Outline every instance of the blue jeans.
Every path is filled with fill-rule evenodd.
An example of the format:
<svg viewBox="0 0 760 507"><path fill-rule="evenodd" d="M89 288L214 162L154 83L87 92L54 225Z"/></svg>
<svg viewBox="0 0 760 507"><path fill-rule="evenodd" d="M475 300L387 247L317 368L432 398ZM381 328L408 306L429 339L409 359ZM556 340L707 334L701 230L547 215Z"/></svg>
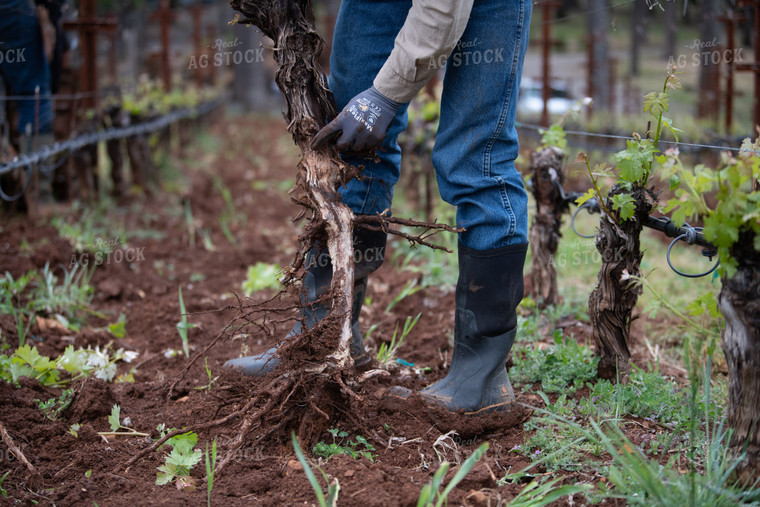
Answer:
<svg viewBox="0 0 760 507"><path fill-rule="evenodd" d="M457 223L467 229L459 237L464 246L478 250L487 250L527 241L527 194L514 162L518 154L518 137L514 126L517 99L524 57L528 42L532 4L530 0L475 0L470 19L460 42L447 61L442 95L441 116L432 158L442 199L457 207ZM343 108L353 96L369 87L393 48L395 38L412 3L408 0L343 0L335 27L329 82L339 108ZM344 201L357 214L373 214L390 208L395 185L400 175L401 151L397 141L398 136L407 126L407 108L404 104L398 111L378 152L379 162L353 156L344 157L351 164L364 166L362 180L353 180L341 191Z"/></svg>
<svg viewBox="0 0 760 507"><path fill-rule="evenodd" d="M50 93L50 70L44 51L40 28L34 3L27 0L5 0L0 7L0 52L2 56L0 63L0 73L8 85L12 94L34 96L35 88L39 87L39 94L47 97ZM53 124L53 112L51 100L47 98L39 100L39 112L36 111L37 105L35 100L18 100L17 105L19 116L18 129L21 134L25 133L27 123L31 125L33 135L37 128L40 134L51 133Z"/></svg>

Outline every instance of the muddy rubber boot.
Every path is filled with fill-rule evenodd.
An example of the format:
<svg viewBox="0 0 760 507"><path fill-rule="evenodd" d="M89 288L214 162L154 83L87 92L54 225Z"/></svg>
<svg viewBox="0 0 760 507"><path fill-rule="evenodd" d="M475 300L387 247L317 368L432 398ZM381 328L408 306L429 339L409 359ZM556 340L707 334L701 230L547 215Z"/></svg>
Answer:
<svg viewBox="0 0 760 507"><path fill-rule="evenodd" d="M350 349L356 367L360 368L367 365L371 360L371 356L364 347L362 334L359 325L359 316L366 292L368 281L368 275L378 269L384 260L386 239L386 234L380 231L369 231L359 228L355 233L354 247L355 277L352 306L352 338ZM309 267L303 281L304 290L302 300L304 305L317 300L329 291L332 277L332 265L328 252L320 252L316 245L307 256L306 263ZM262 354L229 360L224 364L224 368L236 369L249 376L260 376L272 371L280 363L277 354L277 347L272 347ZM285 339L289 339L301 334L304 324L308 330L330 313L330 307L322 303L317 303L303 307L299 320Z"/></svg>
<svg viewBox="0 0 760 507"><path fill-rule="evenodd" d="M443 406L452 411L464 410L469 413L505 410L514 399L514 394L506 372L505 361L516 334L516 309L523 295L523 267L528 244L512 245L492 250L480 251L467 248L459 244L459 277L456 290L455 336L453 353L448 375L419 393L429 403ZM390 396L408 397L412 393L408 389L396 387L389 391Z"/></svg>

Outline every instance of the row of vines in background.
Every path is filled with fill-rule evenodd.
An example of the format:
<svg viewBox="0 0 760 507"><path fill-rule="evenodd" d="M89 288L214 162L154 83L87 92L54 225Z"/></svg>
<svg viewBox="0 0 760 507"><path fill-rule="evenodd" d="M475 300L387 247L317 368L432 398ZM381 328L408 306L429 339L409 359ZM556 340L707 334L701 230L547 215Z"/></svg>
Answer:
<svg viewBox="0 0 760 507"><path fill-rule="evenodd" d="M19 210L26 210L31 218L39 216L38 203L40 171L49 174L55 201L78 199L93 203L105 190L117 198L131 190L152 194L159 186L159 167L173 150L180 150L189 143L192 133L198 126L201 119L195 111L219 98L219 90L210 88L175 88L167 94L158 82L142 76L134 89L125 90L115 87L105 89L97 109L87 109L79 112L77 124L69 139L114 129L139 126L173 113L186 110L190 112L187 116L173 121L164 128L103 141L41 160L31 171L19 170L1 176L5 195L21 195ZM99 145L104 146L105 161L99 154ZM30 185L26 178L33 178Z"/></svg>
<svg viewBox="0 0 760 507"><path fill-rule="evenodd" d="M650 287L641 268L643 253L639 237L647 220L653 214L669 214L676 227L700 223L702 237L715 246L719 260L718 275L722 283L717 305L726 323L721 336L729 374L728 404L725 416L730 430L728 442L732 457L740 463L735 473L744 480L756 480L760 456L760 240L760 140L745 139L738 151L724 153L717 169L700 164L690 167L681 162L677 145L663 152L658 145L667 130L677 143L679 131L667 117L671 93L681 88L677 68L670 67L662 91L649 93L644 97L643 110L651 116L644 134L634 133L626 148L614 155L615 166L593 162L587 154L579 153L576 160L585 166L593 187L576 201L579 206L594 198L601 213L595 244L602 260L596 287L589 296L588 313L600 356L597 371L600 378L627 384L631 373L630 332L636 306L644 287ZM551 185L533 184L535 189L561 189L563 157L567 145L559 123L544 133L544 146L535 153L532 159L536 179L553 180ZM556 252L561 216L568 208L568 201L560 196L543 196L534 190L539 206L538 217L532 229L543 230L542 246ZM556 273L547 270L540 255L534 255L533 272L547 278L542 295L556 299ZM710 306L716 303L699 296L695 306ZM657 295L677 315L695 324ZM540 209L548 203L555 203L554 210ZM671 197L659 200L666 190ZM603 189L605 181L612 183L609 189Z"/></svg>

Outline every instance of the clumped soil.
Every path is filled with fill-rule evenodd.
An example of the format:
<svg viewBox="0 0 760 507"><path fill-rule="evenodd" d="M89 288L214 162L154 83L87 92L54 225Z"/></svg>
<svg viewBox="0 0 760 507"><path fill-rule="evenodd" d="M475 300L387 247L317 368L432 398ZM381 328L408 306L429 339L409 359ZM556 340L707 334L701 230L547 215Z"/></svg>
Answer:
<svg viewBox="0 0 760 507"><path fill-rule="evenodd" d="M203 462L193 469L196 489L155 485L157 470L167 451L152 452L125 469L125 463L159 437L155 427L180 428L217 420L241 408L268 379L251 379L221 369L226 359L267 350L288 332L292 323L272 323L268 332L253 328L232 334L235 338L221 340L207 352L208 366L216 380L209 389L203 358L195 362L170 395L169 388L189 362L182 354L167 358L166 349L182 350L176 325L180 318L177 288L181 285L188 314L191 357L204 349L236 314L237 298L248 267L258 262L288 264L295 250L298 232L291 219L299 210L287 197L287 181L295 178L296 156L278 118L226 118L209 130L223 143L217 151L189 145L175 163L178 176L151 198L135 193L119 201L108 214L132 231L154 231L129 241L130 247L141 248L144 260L100 265L91 280L96 292L91 308L108 316L105 320L93 315L80 333L33 328L29 342L49 357L61 354L67 346L108 345L140 352L133 364L119 363L119 374L135 366L134 383L108 383L92 378L74 383L76 399L57 421L48 420L35 402L56 397L62 392L23 378L20 388L0 382L0 421L42 478L43 489L34 489L26 467L0 443L0 475L10 472L2 485L9 495L0 504L135 506L140 505L198 505L206 500ZM389 341L397 322L421 312L422 317L400 352L404 361L433 368L430 373L416 374L412 368L397 366L388 374L354 385L358 398L314 388L308 402L327 416L313 422L310 441L300 443L315 464L340 483L340 505L415 505L421 488L429 481L443 459L460 463L483 442L491 444L487 453L449 498L450 504L487 505L515 497L523 485L497 486L496 480L529 464L526 459L511 449L525 441L522 425L542 402L534 392L517 390L517 403L509 413L472 417L427 408L416 395L405 401L383 396L388 386L397 385L418 389L444 376L452 349L454 292L431 286L400 301L389 313L383 311L414 275L393 265L391 245L384 266L372 276L367 295L373 302L361 310L361 325L379 324L368 344L375 350L379 341ZM290 444L290 435L276 427L277 413L253 428L213 487L213 505L274 505L315 503L315 497ZM3 221L0 245L0 269L16 277L49 263L60 274L76 252L46 221L33 224L19 216ZM308 451L319 441L331 442L330 427L348 431L350 440L361 434L376 448L374 462L339 455L325 462ZM222 459L239 431L240 417L198 433L200 450L216 438ZM236 210L247 218L229 226L238 244L229 243L221 229L219 217L227 207L215 179L220 178L230 191ZM96 433L109 430L107 416L115 403L134 429L154 437L102 437ZM198 235L192 247L182 201L189 201L195 230L208 229L215 250L207 251ZM127 336L118 340L102 329L124 312ZM17 339L10 316L0 316L3 338L12 345ZM569 317L558 325L575 329L576 337L588 339L589 327ZM583 472L568 472L566 483L599 480ZM453 429L448 442L450 449L433 443ZM67 431L74 423L81 425L77 439ZM253 295L258 302L272 296L269 290ZM304 404L301 408L312 417L319 412Z"/></svg>

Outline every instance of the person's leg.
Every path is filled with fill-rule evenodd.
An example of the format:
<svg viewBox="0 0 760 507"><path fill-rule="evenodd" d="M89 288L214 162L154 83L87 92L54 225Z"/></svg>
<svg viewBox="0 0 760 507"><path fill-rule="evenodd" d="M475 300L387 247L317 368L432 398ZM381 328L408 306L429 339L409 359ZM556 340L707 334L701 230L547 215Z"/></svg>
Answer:
<svg viewBox="0 0 760 507"><path fill-rule="evenodd" d="M37 87L41 96L50 95L50 69L43 48L41 32L35 9L28 1L12 0L0 10L0 32L2 36L0 70L9 86L13 95L23 95L34 96ZM37 102L33 100L21 100L17 102L19 114L18 130L21 135L52 134L53 111L51 99L45 98ZM31 128L31 132L27 132L27 128Z"/></svg>
<svg viewBox="0 0 760 507"><path fill-rule="evenodd" d="M433 153L433 161L443 199L457 207L457 222L467 230L459 236L463 245L478 250L485 250L527 242L527 195L520 175L513 164L518 154L517 132L514 126L517 100L524 56L527 46L532 4L529 0L476 0L469 23L458 46L447 61L442 98L440 124Z"/></svg>
<svg viewBox="0 0 760 507"><path fill-rule="evenodd" d="M531 0L476 0L469 23L458 46L448 60L442 98L441 117L433 158L442 198L457 207L457 222L467 229L459 237L459 277L456 291L455 340L450 369L446 377L421 392L424 398L454 410L463 409L469 412L505 408L514 397L505 367L505 359L514 341L516 329L516 308L523 294L522 272L527 246L527 195L514 161L518 154L518 142L514 124L523 60L527 45L531 10Z"/></svg>
<svg viewBox="0 0 760 507"><path fill-rule="evenodd" d="M369 88L394 47L395 37L402 27L411 4L411 0L344 0L341 4L336 23L330 63L331 71L328 81L339 111L357 94ZM353 180L340 190L344 202L357 214L374 214L390 208L393 194L393 187L399 179L401 156L401 151L397 141L399 134L407 127L406 103L400 107L388 130L387 135L377 152L379 161L346 154L343 159L352 164L364 166L361 180Z"/></svg>

